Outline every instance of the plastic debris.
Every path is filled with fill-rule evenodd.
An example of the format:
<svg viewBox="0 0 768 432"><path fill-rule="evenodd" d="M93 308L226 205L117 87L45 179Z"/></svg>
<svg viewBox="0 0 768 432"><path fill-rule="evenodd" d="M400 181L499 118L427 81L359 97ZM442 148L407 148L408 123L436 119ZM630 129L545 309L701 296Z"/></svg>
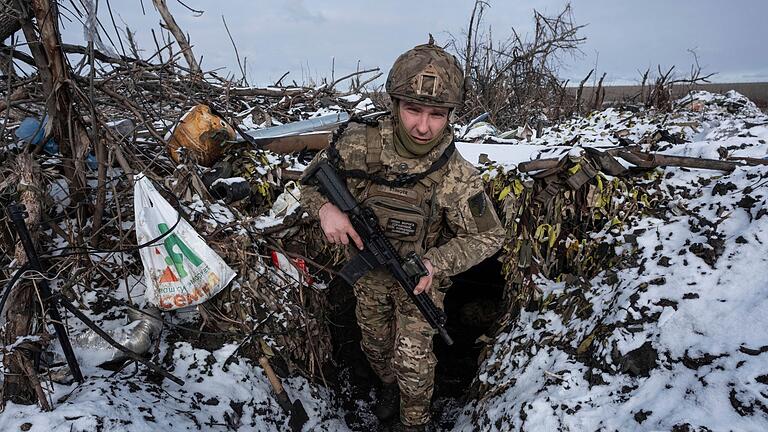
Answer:
<svg viewBox="0 0 768 432"><path fill-rule="evenodd" d="M300 282L306 286L311 286L313 283L313 279L309 272L304 259L298 258L290 258L278 251L272 251L271 256L273 265L284 273L293 282Z"/></svg>
<svg viewBox="0 0 768 432"><path fill-rule="evenodd" d="M162 328L162 322L159 309L150 307L142 312L129 308L127 312L129 323L124 326L113 329L107 331L113 339L137 354L145 354L157 339ZM77 350L88 350L91 354L87 357L89 362L101 364L116 362L127 358L126 354L111 345L94 331L89 329L73 338L72 343Z"/></svg>
<svg viewBox="0 0 768 432"><path fill-rule="evenodd" d="M48 117L46 115L41 122L38 118L32 117L24 118L19 126L14 133L17 139L35 146L39 145L45 137L50 132L45 129L48 127L47 121ZM47 153L52 155L58 153L58 144L50 137L46 142L43 149Z"/></svg>
<svg viewBox="0 0 768 432"><path fill-rule="evenodd" d="M249 196L251 191L250 185L246 179L242 177L230 177L228 178L221 178L214 181L211 185L211 192L215 199L223 199L228 203L234 202L245 198Z"/></svg>
<svg viewBox="0 0 768 432"><path fill-rule="evenodd" d="M204 302L219 292L235 277L235 273L206 243L187 221L179 217L178 213L157 191L147 177L140 173L137 178L134 190L135 214L137 239L139 244L144 244L162 236L162 245L154 244L141 248L140 253L143 264L147 288L145 294L148 300L163 310L171 310L199 304Z"/></svg>
<svg viewBox="0 0 768 432"><path fill-rule="evenodd" d="M23 142L28 143L34 146L38 146L50 133L48 121L48 115L43 117L42 123L39 119L32 117L28 117L24 119L14 133L17 139ZM51 136L45 143L42 150L49 155L57 155L59 152L59 145ZM98 163L93 152L86 154L86 165L92 170L98 169Z"/></svg>
<svg viewBox="0 0 768 432"><path fill-rule="evenodd" d="M187 149L194 160L200 165L211 166L222 156L224 142L235 138L235 130L221 118L211 112L210 106L201 104L194 107L184 114L179 122L166 138L168 142L168 150L174 161L179 162L179 148Z"/></svg>

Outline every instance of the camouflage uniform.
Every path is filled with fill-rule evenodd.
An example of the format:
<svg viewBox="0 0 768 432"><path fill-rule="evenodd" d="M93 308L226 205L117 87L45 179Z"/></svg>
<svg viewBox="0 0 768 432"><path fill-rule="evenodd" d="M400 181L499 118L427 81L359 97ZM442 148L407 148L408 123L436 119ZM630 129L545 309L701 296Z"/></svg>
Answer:
<svg viewBox="0 0 768 432"><path fill-rule="evenodd" d="M492 255L501 247L504 230L483 187L483 183L476 169L455 151L446 165L411 187L390 188L373 184L370 180L349 178L347 182L351 193L361 202L374 210L385 232L401 254L412 250L431 262L435 271L430 295L437 306L442 308L444 291L450 283L448 277L464 271ZM435 356L432 351L433 330L404 291L384 269L378 269L361 278L354 288L357 301L356 316L362 332L361 346L374 370L384 383L398 382L401 397L400 414L402 422L407 425L425 424L429 419L429 409L434 383ZM400 173L420 173L426 171L452 142L452 134L447 132L441 142L427 155L415 159L403 158L396 152L393 142L393 121L391 117L380 118L378 128L352 123L336 143L344 169L372 171L389 178ZM301 204L312 217L317 218L320 207L329 201L314 187L302 186ZM399 197L405 200L406 214L402 218L385 206L386 198ZM316 157L313 163L326 156L324 152Z"/></svg>

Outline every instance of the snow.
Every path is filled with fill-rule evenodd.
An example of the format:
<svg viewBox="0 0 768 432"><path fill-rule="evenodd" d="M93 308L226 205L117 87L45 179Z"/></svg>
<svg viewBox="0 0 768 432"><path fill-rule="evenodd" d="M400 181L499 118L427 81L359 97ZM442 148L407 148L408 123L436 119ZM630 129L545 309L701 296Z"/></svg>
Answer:
<svg viewBox="0 0 768 432"><path fill-rule="evenodd" d="M515 166L521 162L532 160L544 150L553 148L541 145L519 144L512 145L496 144L486 144L458 142L455 144L461 155L468 161L477 165L480 154L486 154L490 160L507 167Z"/></svg>
<svg viewBox="0 0 768 432"><path fill-rule="evenodd" d="M176 431L195 430L225 431L239 428L255 431L284 431L287 426L287 418L271 395L271 387L259 365L240 359L224 364L237 345L229 344L212 351L195 348L187 342L177 342L173 354L173 373L186 381L183 387L166 381L160 385L149 382L142 372L137 378L131 368L111 378L111 372L85 367L83 373L89 378L81 385L57 385L51 397L56 410L42 414L36 406L23 406L9 403L0 419L0 431L27 430L32 432L67 431L91 431L95 430L149 432L163 429ZM343 431L348 430L339 418L328 418L333 406L325 402L330 398L327 391L311 387L303 378L293 378L284 381L290 400L300 397L310 417L305 430ZM21 429L24 424L32 425L27 429Z"/></svg>
<svg viewBox="0 0 768 432"><path fill-rule="evenodd" d="M278 225L282 223L287 216L294 214L299 207L300 191L292 181L286 185L284 192L276 198L272 207L267 214L255 218L254 223L255 227L262 229Z"/></svg>
<svg viewBox="0 0 768 432"><path fill-rule="evenodd" d="M545 296L563 297L579 289L594 310L590 317L566 320L552 310L522 311L518 319L494 338L476 379L489 387L479 398L451 408L445 415L456 419L454 431L569 430L670 430L688 424L692 430L768 430L768 278L766 267L768 176L765 166L742 166L729 173L705 170L668 168L660 170L662 190L670 199L662 217L647 217L618 233L607 229L595 234L607 238L617 250L636 255L640 265L615 268L616 278L597 275L584 289L541 278L534 280ZM154 357L186 384L182 386L150 376L144 367L130 366L116 373L97 367L98 353L79 352L86 380L82 385L53 383L49 398L55 410L45 413L37 407L8 404L0 417L0 431L63 431L245 430L260 431L287 431L287 416L282 412L259 365L236 355L227 363L238 344L228 343L203 347L196 338L180 341L163 332ZM584 147L617 146L619 130L635 143L662 127L687 139L683 144L659 142L661 152L672 155L720 159L723 150L730 156L764 158L768 152L768 117L738 94L716 95L703 92L676 102L680 107L695 100L705 104L702 112L683 111L668 118L647 113L634 114L611 109L546 128L529 142L511 140L506 144L456 143L464 159L477 164L482 153L504 170L533 159L572 156ZM310 417L303 431L348 431L344 411L333 392L299 377L282 380L290 399L301 399ZM241 217L219 202L208 206L197 196L185 207L215 230ZM298 190L287 188L269 213L249 221L259 228L275 226L297 211ZM649 344L658 352L657 362L646 374L630 372L623 358ZM144 284L141 274L119 281L118 296L142 304ZM118 308L107 313L86 312L108 330L126 325ZM198 315L193 309L164 315L167 325L186 325ZM583 356L575 355L580 344L592 335L592 351ZM67 323L74 335L85 330L84 325L70 318ZM82 300L93 306L102 298L88 291ZM55 184L49 195L66 196L63 184ZM273 283L290 283L274 274ZM290 315L292 310L284 310L277 317ZM593 336L599 327L608 333ZM264 267L258 271L271 273L276 270ZM269 154L271 164L281 160Z"/></svg>
<svg viewBox="0 0 768 432"><path fill-rule="evenodd" d="M363 98L364 97L360 94L350 94L352 95L343 96L338 99L340 99L350 103L355 103L360 102Z"/></svg>
<svg viewBox="0 0 768 432"><path fill-rule="evenodd" d="M370 98L365 98L365 99L361 101L356 105L354 109L355 113L365 113L375 109L375 106L373 102Z"/></svg>
<svg viewBox="0 0 768 432"><path fill-rule="evenodd" d="M220 184L227 185L235 184L248 181L245 178L241 177L231 177L229 178L220 178L214 181L211 186L215 186Z"/></svg>
<svg viewBox="0 0 768 432"><path fill-rule="evenodd" d="M460 138L463 140L471 140L477 138L496 135L498 130L492 125L485 122L481 122L476 124Z"/></svg>
<svg viewBox="0 0 768 432"><path fill-rule="evenodd" d="M768 303L765 244L768 239L768 219L759 214L766 207L766 167L745 165L728 174L705 170L664 169L662 187L668 189L678 210L669 213L667 219L646 218L620 235L638 233L636 249L642 266L616 269L618 283L598 275L584 294L595 311L588 319L573 319L565 324L555 312L522 312L518 321L494 340L491 354L480 368L479 381L493 385L487 396L465 407L454 430L670 430L688 424L696 431L699 426L715 430L768 430L768 400L765 387L768 356L762 352L768 344L766 308ZM705 118L704 134L681 128L676 129L697 141L681 144L662 143L665 154L719 159L718 147L737 151L740 156L763 157L768 134L760 128L752 138L743 136L745 122L766 122L766 117L735 94L725 96L701 94L696 97L710 103L704 113L692 115ZM645 376L623 371L620 359L648 343L659 353L657 364ZM598 133L624 115L608 110L581 121L581 143L610 140L610 135ZM608 336L594 339L595 351L585 359L574 354L576 349L598 326L611 330ZM576 288L545 280L537 280L545 294L563 295ZM694 253L693 244L715 252L714 239L722 239L723 246L714 262ZM630 136L641 136L654 128L640 122L630 130ZM546 343L542 335L553 335L567 344ZM721 108L739 101L741 107L735 114ZM533 142L551 139L552 131ZM750 206L745 196L757 200ZM722 192L722 185L734 186ZM661 266L663 256L669 261Z"/></svg>

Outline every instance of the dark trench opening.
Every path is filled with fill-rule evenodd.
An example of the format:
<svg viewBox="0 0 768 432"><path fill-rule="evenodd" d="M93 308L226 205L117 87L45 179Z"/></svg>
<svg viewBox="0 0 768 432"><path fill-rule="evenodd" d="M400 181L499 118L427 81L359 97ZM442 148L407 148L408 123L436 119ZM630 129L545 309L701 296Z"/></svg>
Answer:
<svg viewBox="0 0 768 432"><path fill-rule="evenodd" d="M477 339L491 330L502 311L504 282L498 256L494 256L465 272L451 278L453 282L445 297L444 308L448 317L447 330L455 342L450 347L438 337L434 337L434 351L438 361L435 374L435 389L432 401L432 419L439 431L452 427L459 410L464 404L470 386L478 371L478 359L484 345ZM359 346L361 336L354 314L355 300L351 287L342 282L333 282L330 287L333 307L329 317L336 367L325 376L331 376L346 414L346 423L352 430L369 431L386 430L391 424L380 424L372 412L376 402L376 392L380 383Z"/></svg>

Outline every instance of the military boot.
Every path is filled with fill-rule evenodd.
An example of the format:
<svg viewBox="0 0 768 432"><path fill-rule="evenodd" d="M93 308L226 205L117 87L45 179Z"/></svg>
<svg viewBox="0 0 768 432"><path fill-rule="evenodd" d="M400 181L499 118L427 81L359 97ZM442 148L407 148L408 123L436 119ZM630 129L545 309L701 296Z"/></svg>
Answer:
<svg viewBox="0 0 768 432"><path fill-rule="evenodd" d="M397 382L389 384L383 384L378 393L378 399L377 404L373 411L377 418L381 421L387 420L393 417L399 413L399 399L400 394Z"/></svg>
<svg viewBox="0 0 768 432"><path fill-rule="evenodd" d="M430 423L419 425L411 425L411 426L403 424L403 423L399 421L392 426L391 432L426 432Z"/></svg>

